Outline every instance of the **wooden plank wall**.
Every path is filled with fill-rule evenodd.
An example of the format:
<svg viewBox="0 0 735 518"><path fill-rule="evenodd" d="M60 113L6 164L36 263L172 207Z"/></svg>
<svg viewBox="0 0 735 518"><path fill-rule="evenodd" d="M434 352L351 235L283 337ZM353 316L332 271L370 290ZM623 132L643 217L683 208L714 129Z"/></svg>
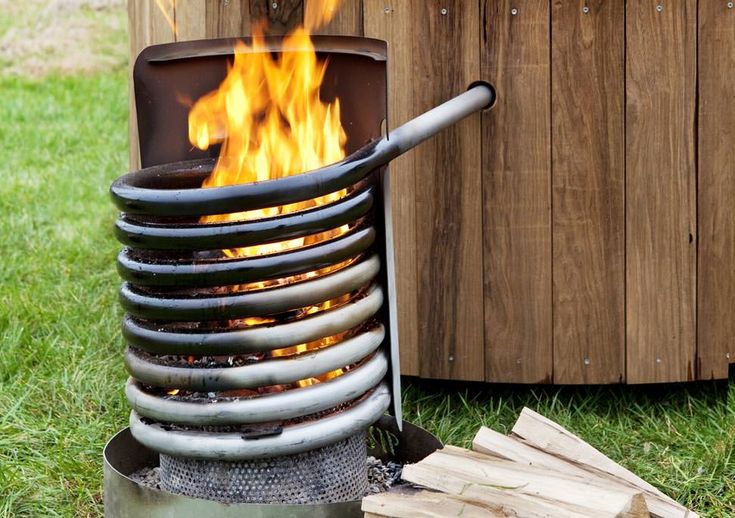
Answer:
<svg viewBox="0 0 735 518"><path fill-rule="evenodd" d="M617 383L625 378L625 121L624 115L625 89L624 63L625 7L622 1L578 0L554 3L552 7L552 109L553 304L554 382L559 383Z"/></svg>
<svg viewBox="0 0 735 518"><path fill-rule="evenodd" d="M494 83L499 95L494 109L471 117L391 163L402 370L406 374L431 378L523 383L644 383L727 378L728 364L735 356L735 208L735 95L735 10L724 0L344 0L336 17L318 33L372 36L389 41L389 124L394 127L465 89L475 79ZM269 34L281 34L300 24L320 0L239 0L183 1L129 0L131 56L153 43L251 34L253 24L267 19ZM131 167L137 164L135 113L131 110Z"/></svg>
<svg viewBox="0 0 735 518"><path fill-rule="evenodd" d="M694 124L696 97L696 1L688 0L664 2L647 0L628 3L626 17L627 50L626 69L626 204L627 381L632 383L693 380L696 349L695 337L696 271L696 178L694 150Z"/></svg>
<svg viewBox="0 0 735 518"><path fill-rule="evenodd" d="M735 8L729 8L720 1L699 0L698 53L699 102L698 109L698 216L697 363L696 375L698 379L722 379L728 376L728 363L735 360L735 320L731 311L735 304L735 268L732 263L735 252L735 156L735 85L733 78L735 67Z"/></svg>
<svg viewBox="0 0 735 518"><path fill-rule="evenodd" d="M483 115L484 261L484 285L486 360L486 379L501 382L544 383L552 381L553 352L552 343L551 199L550 104L549 2L545 0L483 0L482 77L496 85L499 98L494 109Z"/></svg>

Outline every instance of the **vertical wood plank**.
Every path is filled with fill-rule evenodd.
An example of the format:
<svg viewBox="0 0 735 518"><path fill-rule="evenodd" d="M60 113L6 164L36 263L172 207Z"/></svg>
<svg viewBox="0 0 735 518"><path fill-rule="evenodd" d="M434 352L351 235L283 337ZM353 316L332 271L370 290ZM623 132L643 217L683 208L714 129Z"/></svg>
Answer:
<svg viewBox="0 0 735 518"><path fill-rule="evenodd" d="M496 382L547 383L552 381L552 313L551 235L550 68L550 37L549 2L545 0L482 0L483 17L481 65L483 78L496 85L498 100L494 109L482 116L482 157L484 204L484 224L486 380Z"/></svg>
<svg viewBox="0 0 735 518"><path fill-rule="evenodd" d="M399 327L401 373L405 375L419 375L420 356L418 334L416 251L416 216L415 193L416 166L415 153L411 152L391 161L389 178L393 205L392 209L396 276L397 304ZM388 41L388 77L389 85L388 116L389 126L395 126L408 120L416 114L414 97L415 90L409 87L413 69L413 48L411 44L412 32L404 28L405 21L410 20L411 6L405 1L388 3L383 0L364 0L364 35ZM397 5L398 11L394 10L390 5Z"/></svg>
<svg viewBox="0 0 735 518"><path fill-rule="evenodd" d="M182 41L197 40L206 38L206 4L210 2L188 1L177 1L174 6L176 27L176 41Z"/></svg>
<svg viewBox="0 0 735 518"><path fill-rule="evenodd" d="M623 382L625 370L625 204L625 141L624 102L625 0L578 0L552 3L552 161L553 293L553 380L559 384L594 384Z"/></svg>
<svg viewBox="0 0 735 518"><path fill-rule="evenodd" d="M466 380L484 380L484 341L482 275L482 206L480 116L475 114L445 130L416 150L416 178L417 306L419 318L420 371L421 377ZM416 89L415 116L466 90L471 83L479 78L479 3L460 0L424 0L413 3L411 17L404 22L404 30L412 24L413 73L406 83L407 88Z"/></svg>
<svg viewBox="0 0 735 518"><path fill-rule="evenodd" d="M130 170L137 170L140 166L140 157L138 141L137 122L133 84L133 70L135 61L139 53L146 47L153 44L170 42L174 41L174 31L154 0L128 0L129 47L130 45L129 75L129 164ZM174 20L173 3L162 2L162 6L167 9L165 14Z"/></svg>
<svg viewBox="0 0 735 518"><path fill-rule="evenodd" d="M249 0L250 6L250 18L252 24L258 24L266 21L267 25L263 27L267 35L280 35L288 33L303 23L303 0Z"/></svg>
<svg viewBox="0 0 735 518"><path fill-rule="evenodd" d="M336 35L344 35L363 36L363 4L362 0L342 0L339 4L337 11L331 21L324 26L317 29L313 30L313 34ZM308 19L310 11L319 7L319 4L324 0L305 0L304 7L305 19Z"/></svg>
<svg viewBox="0 0 735 518"><path fill-rule="evenodd" d="M175 2L172 0L137 0L142 4L146 6L149 12L149 22L150 40L147 45L166 43L175 41L175 15L174 6Z"/></svg>
<svg viewBox="0 0 735 518"><path fill-rule="evenodd" d="M694 379L695 353L696 227L696 185L694 155L694 138L696 83L696 0L642 0L628 3L626 17L627 42L626 85L626 189L627 379L629 383L674 382Z"/></svg>
<svg viewBox="0 0 735 518"><path fill-rule="evenodd" d="M250 34L250 5L249 0L209 0L205 2L206 6L206 22L205 33L207 38L221 38L245 36Z"/></svg>
<svg viewBox="0 0 735 518"><path fill-rule="evenodd" d="M726 2L718 0L699 0L698 72L699 76L698 151L699 168L698 181L698 236L699 240L697 305L698 321L697 379L726 379L728 375L728 363L735 360L735 319L732 314L735 303L735 268L732 261L735 256L735 150L735 84L732 79L735 68L735 9L729 9Z"/></svg>

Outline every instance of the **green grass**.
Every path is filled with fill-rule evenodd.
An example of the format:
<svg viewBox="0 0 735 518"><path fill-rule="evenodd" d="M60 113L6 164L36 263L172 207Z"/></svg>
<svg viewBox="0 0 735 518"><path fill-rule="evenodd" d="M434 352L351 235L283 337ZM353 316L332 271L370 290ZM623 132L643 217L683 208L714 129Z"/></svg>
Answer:
<svg viewBox="0 0 735 518"><path fill-rule="evenodd" d="M111 235L115 213L106 193L110 182L127 168L127 105L125 72L109 74L71 78L54 77L39 81L0 78L0 349L0 516L98 516L101 512L101 450L106 440L127 422L127 411L122 392L124 380L116 291L119 282L113 265L118 246ZM735 413L727 404L727 387L710 384L659 387L545 388L444 384L410 381L405 388L405 411L409 419L432 430L447 442L466 445L481 424L507 433L524 404L557 421L676 498L709 516L735 516Z"/></svg>
<svg viewBox="0 0 735 518"><path fill-rule="evenodd" d="M111 232L114 214L106 192L111 181L126 169L127 117L126 73L74 78L50 78L41 82L16 79L0 80L0 212L0 516L97 516L101 509L101 448L107 438L126 422L126 410L121 388L126 376L122 367L114 263L117 247Z"/></svg>

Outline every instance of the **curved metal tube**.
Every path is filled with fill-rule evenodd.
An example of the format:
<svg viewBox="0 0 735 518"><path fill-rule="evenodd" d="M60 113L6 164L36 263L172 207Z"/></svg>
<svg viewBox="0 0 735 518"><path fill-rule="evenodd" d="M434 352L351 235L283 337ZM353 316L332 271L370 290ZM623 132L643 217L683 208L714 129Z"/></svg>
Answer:
<svg viewBox="0 0 735 518"><path fill-rule="evenodd" d="M301 212L292 213L270 218L232 223L175 225L156 222L140 221L125 215L117 220L115 229L117 239L125 245L152 250L210 250L242 247L286 240L315 234L333 229L360 219L371 211L374 205L374 187L371 186L336 202Z"/></svg>
<svg viewBox="0 0 735 518"><path fill-rule="evenodd" d="M303 248L267 256L214 261L186 262L150 262L132 257L130 248L123 249L118 256L118 273L123 279L142 286L177 287L175 286L200 287L231 285L284 277L312 271L349 259L367 250L374 242L376 237L374 227L352 231L338 238Z"/></svg>
<svg viewBox="0 0 735 518"><path fill-rule="evenodd" d="M129 283L124 283L120 291L120 300L123 307L130 315L151 320L196 321L233 319L255 316L270 315L308 306L332 299L359 289L372 281L380 270L380 259L376 254L369 258L336 272L292 285L236 294L229 294L213 297L175 298L157 294L149 295L135 291Z"/></svg>
<svg viewBox="0 0 735 518"><path fill-rule="evenodd" d="M164 454L186 458L235 461L240 460L258 459L295 454L319 448L342 440L366 429L383 415L390 403L390 391L386 383L382 383L374 392L350 408L321 419L285 427L279 435L264 437L254 440L243 439L241 433L217 433L197 431L167 431L160 423L145 424L136 412L132 411L130 417L131 431L135 439L147 447Z"/></svg>
<svg viewBox="0 0 735 518"><path fill-rule="evenodd" d="M202 368L181 367L157 364L141 357L128 347L125 352L124 359L128 372L136 379L147 384L164 388L173 387L195 391L222 391L290 383L327 373L354 363L368 356L380 347L385 335L385 330L382 324L375 328L331 346L309 353L304 353L294 357L276 358L238 367Z"/></svg>
<svg viewBox="0 0 735 518"><path fill-rule="evenodd" d="M161 354L202 355L233 355L274 350L309 342L346 331L362 323L377 313L380 309L384 299L382 289L375 284L364 298L337 308L325 311L303 319L274 326L262 326L225 332L193 333L162 331L145 327L130 318L124 318L122 331L125 339L129 345L148 352Z"/></svg>
<svg viewBox="0 0 735 518"><path fill-rule="evenodd" d="M495 96L494 90L489 86L480 84L397 128L386 137L370 143L338 163L298 175L260 182L210 188L199 188L214 166L214 159L201 160L157 166L122 176L112 184L111 193L114 202L121 211L129 213L168 216L196 216L239 212L244 207L258 209L313 199L353 185L391 160L472 113L492 104ZM171 190L170 185L178 186Z"/></svg>
<svg viewBox="0 0 735 518"><path fill-rule="evenodd" d="M379 351L375 356L363 364L344 374L325 382L298 389L248 398L233 400L218 400L214 403L206 402L191 402L166 399L148 393L142 390L133 378L129 379L125 389L126 396L129 403L138 414L161 422L174 423L193 426L216 426L271 422L314 414L354 400L374 387L383 379L388 369L388 360L385 352Z"/></svg>

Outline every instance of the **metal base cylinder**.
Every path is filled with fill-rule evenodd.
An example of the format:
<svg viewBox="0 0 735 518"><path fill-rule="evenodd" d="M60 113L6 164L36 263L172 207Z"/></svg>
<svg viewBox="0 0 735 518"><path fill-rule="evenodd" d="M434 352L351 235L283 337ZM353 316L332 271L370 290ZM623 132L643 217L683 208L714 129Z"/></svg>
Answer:
<svg viewBox="0 0 735 518"><path fill-rule="evenodd" d="M367 433L362 432L334 444L299 454L252 461L216 461L180 458L161 454L160 459L161 488L168 492L226 503L300 504L344 502L361 499L368 485L366 464L367 454Z"/></svg>

